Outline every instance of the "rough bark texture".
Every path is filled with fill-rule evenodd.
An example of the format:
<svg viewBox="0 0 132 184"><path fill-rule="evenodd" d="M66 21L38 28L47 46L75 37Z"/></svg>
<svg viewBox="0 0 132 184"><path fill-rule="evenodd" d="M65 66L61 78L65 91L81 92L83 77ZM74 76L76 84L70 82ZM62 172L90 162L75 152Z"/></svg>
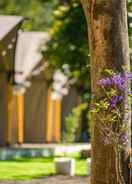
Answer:
<svg viewBox="0 0 132 184"><path fill-rule="evenodd" d="M130 68L129 63L129 55L128 36L127 21L126 0L81 0L82 5L84 10L88 25L89 41L90 45L91 63L91 78L92 92L95 96L100 95L99 88L96 82L102 77L100 71L107 68L113 69L115 71L122 71L124 65L127 71ZM123 183L130 184L130 181L127 163L128 157L126 153L123 156L124 167L121 169L121 174L118 169L118 161L119 157L113 147L109 146L105 146L102 142L102 138L100 134L97 117L93 117L92 152L92 171L91 184L116 184ZM126 116L124 112L124 118L125 120ZM129 124L131 123L129 118L128 123ZM129 144L126 151L130 146ZM127 96L126 99L127 102ZM119 176L122 175L122 177Z"/></svg>

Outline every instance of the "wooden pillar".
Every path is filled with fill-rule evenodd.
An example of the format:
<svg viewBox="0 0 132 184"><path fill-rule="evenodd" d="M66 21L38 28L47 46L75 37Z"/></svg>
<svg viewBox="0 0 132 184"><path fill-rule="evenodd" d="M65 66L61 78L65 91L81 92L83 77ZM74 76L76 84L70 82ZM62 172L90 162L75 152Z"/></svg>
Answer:
<svg viewBox="0 0 132 184"><path fill-rule="evenodd" d="M5 146L7 143L7 134L8 118L8 97L7 93L8 89L7 85L6 76L5 74L0 74L0 146Z"/></svg>
<svg viewBox="0 0 132 184"><path fill-rule="evenodd" d="M13 129L12 125L13 121L12 123L13 117L13 94L11 85L8 84L8 123L7 127L6 140L8 141L6 141L9 146L12 142L12 127Z"/></svg>
<svg viewBox="0 0 132 184"><path fill-rule="evenodd" d="M0 98L0 145L2 145L2 146L15 144L17 140L16 133L17 129L16 124L16 116L15 107L15 103L14 99L12 86L8 83L6 79L6 75L2 74L4 75L0 75L0 84L3 84L1 85Z"/></svg>
<svg viewBox="0 0 132 184"><path fill-rule="evenodd" d="M7 98L8 102L8 120L6 134L6 139L7 145L12 145L17 143L17 116L16 112L17 114L16 109L16 98L14 94L13 96L13 89L11 85L9 83L8 85L8 100Z"/></svg>
<svg viewBox="0 0 132 184"><path fill-rule="evenodd" d="M47 114L46 131L46 142L48 143L55 142L59 142L61 137L61 100L52 100L51 95L51 89L49 89L48 92L47 105L48 103L47 108Z"/></svg>
<svg viewBox="0 0 132 184"><path fill-rule="evenodd" d="M53 137L55 142L60 142L61 138L61 100L57 99L59 100L54 101L54 123L53 121L54 125L54 129L53 133L54 133Z"/></svg>
<svg viewBox="0 0 132 184"><path fill-rule="evenodd" d="M45 139L47 143L52 142L52 132L53 124L52 126L53 120L53 111L52 107L51 94L51 90L49 87L48 91L47 100L47 114L46 129L46 133L45 131L46 138Z"/></svg>
<svg viewBox="0 0 132 184"><path fill-rule="evenodd" d="M24 141L24 95L20 94L17 94L16 97L17 113L17 140L18 144L22 144Z"/></svg>

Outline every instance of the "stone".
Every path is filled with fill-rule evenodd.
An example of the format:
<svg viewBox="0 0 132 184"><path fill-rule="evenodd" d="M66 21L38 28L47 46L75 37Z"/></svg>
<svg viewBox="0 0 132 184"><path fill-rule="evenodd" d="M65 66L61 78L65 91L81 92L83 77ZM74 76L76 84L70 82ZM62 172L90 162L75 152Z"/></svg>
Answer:
<svg viewBox="0 0 132 184"><path fill-rule="evenodd" d="M69 158L56 158L55 161L55 165L56 173L60 175L65 175L74 176L75 174L75 159Z"/></svg>

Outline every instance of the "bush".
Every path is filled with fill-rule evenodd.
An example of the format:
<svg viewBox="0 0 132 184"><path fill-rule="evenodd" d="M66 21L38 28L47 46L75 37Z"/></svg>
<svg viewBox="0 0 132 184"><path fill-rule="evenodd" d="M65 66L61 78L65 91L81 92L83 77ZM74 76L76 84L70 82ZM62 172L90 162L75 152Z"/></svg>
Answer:
<svg viewBox="0 0 132 184"><path fill-rule="evenodd" d="M87 103L83 103L78 106L74 108L73 109L71 113L65 118L65 130L63 136L63 141L69 143L73 142L75 141L76 133L77 129L78 129L81 118L82 113L87 107Z"/></svg>

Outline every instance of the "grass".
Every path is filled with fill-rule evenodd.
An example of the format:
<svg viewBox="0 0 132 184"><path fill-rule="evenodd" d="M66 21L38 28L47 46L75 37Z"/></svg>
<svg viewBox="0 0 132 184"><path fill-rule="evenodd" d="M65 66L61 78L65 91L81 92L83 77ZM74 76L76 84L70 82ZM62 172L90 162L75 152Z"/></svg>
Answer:
<svg viewBox="0 0 132 184"><path fill-rule="evenodd" d="M54 158L52 157L45 158L41 157L39 158L21 158L12 160L4 161L0 161L0 179L7 179L12 180L10 179L19 180L24 180L36 178L40 177L47 176L55 174L54 162ZM86 160L82 159L81 159L77 156L73 157L76 159L76 175L86 175L87 173L87 169Z"/></svg>

